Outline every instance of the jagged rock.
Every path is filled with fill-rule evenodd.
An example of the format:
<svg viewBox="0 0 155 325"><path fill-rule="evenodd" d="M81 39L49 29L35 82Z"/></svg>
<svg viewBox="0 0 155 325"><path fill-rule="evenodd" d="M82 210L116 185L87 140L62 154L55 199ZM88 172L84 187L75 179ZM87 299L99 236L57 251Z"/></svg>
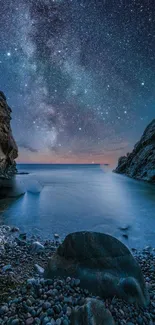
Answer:
<svg viewBox="0 0 155 325"><path fill-rule="evenodd" d="M11 128L10 124L11 118L11 110L7 103L6 98L3 92L0 91L0 199L8 197L11 198L18 197L23 194L25 193L25 189L20 185L19 187L17 183L16 183L13 176L17 173L16 164L15 160L18 156L18 149L15 141L13 137Z"/></svg>
<svg viewBox="0 0 155 325"><path fill-rule="evenodd" d="M9 178L16 173L16 165L15 160L18 156L18 149L12 134L11 125L10 127L11 114L11 110L7 103L6 98L3 92L0 91L0 177L5 178Z"/></svg>
<svg viewBox="0 0 155 325"><path fill-rule="evenodd" d="M86 303L83 306L75 308L71 316L71 325L95 325L99 324L106 325L114 325L115 323L111 314L109 310L105 308L104 304L102 301L95 299L86 299Z"/></svg>
<svg viewBox="0 0 155 325"><path fill-rule="evenodd" d="M140 140L135 146L132 152L133 153L128 153L127 156L121 157L118 162L118 165L114 172L127 175L128 176L133 178L147 181L155 183L155 118L148 126L145 130Z"/></svg>
<svg viewBox="0 0 155 325"><path fill-rule="evenodd" d="M58 248L55 254L51 258L46 269L44 276L49 279L55 276L73 277L80 279L80 286L87 289L95 295L105 298L116 296L124 299L130 302L135 302L144 306L149 302L149 298L141 270L138 264L126 246L114 237L106 234L94 232L78 232L67 235L63 243Z"/></svg>

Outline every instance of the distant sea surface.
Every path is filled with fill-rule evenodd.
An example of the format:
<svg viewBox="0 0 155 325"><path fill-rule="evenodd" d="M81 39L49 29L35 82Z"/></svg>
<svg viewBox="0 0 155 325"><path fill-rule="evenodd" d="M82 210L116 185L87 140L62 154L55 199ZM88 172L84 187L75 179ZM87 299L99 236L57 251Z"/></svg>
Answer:
<svg viewBox="0 0 155 325"><path fill-rule="evenodd" d="M26 191L25 195L13 201L0 201L0 224L14 225L18 227L29 235L33 234L39 236L43 239L52 239L54 234L58 233L62 239L69 233L77 231L86 230L102 232L110 234L121 240L130 247L143 247L147 245L151 245L155 247L155 186L112 173L107 166L93 165L21 165L18 165L19 172L26 172L30 174L26 175L17 175L16 180L17 186L25 187ZM129 226L128 231L123 231L118 228ZM123 234L127 234L128 238L123 237Z"/></svg>

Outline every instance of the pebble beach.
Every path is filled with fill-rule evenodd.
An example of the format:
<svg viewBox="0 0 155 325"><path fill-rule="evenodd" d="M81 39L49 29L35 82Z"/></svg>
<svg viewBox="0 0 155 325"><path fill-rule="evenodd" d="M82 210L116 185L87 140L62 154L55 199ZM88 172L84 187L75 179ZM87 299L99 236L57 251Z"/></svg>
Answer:
<svg viewBox="0 0 155 325"><path fill-rule="evenodd" d="M71 315L74 308L83 305L86 298L91 297L101 300L101 298L92 296L91 292L85 289L80 288L80 280L69 277L65 279L61 278L55 278L51 280L44 280L43 273L49 259L60 244L59 236L56 234L52 241L39 242L37 237L27 238L26 234L21 234L18 228L5 226L1 226L0 229L0 318L0 324L13 325L29 325L33 324L48 325L67 325L71 324ZM116 325L155 325L155 249L151 247L146 247L140 251L133 248L132 253L140 265L150 294L150 303L148 307L144 309L116 298L110 299L103 301L106 308L108 308L112 315Z"/></svg>

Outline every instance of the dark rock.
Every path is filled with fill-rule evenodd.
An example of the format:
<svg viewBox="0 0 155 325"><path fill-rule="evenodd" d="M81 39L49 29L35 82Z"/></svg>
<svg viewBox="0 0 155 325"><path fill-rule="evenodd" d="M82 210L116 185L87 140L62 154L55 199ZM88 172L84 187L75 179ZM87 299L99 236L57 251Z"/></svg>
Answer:
<svg viewBox="0 0 155 325"><path fill-rule="evenodd" d="M19 325L20 323L19 319L15 319L11 321L11 325Z"/></svg>
<svg viewBox="0 0 155 325"><path fill-rule="evenodd" d="M9 198L19 197L25 193L25 190L21 188L16 183L14 176L17 172L15 159L18 157L18 149L15 141L13 137L10 123L11 119L11 110L7 103L5 95L0 90L0 199Z"/></svg>
<svg viewBox="0 0 155 325"><path fill-rule="evenodd" d="M17 172L17 175L28 175L30 173L26 172Z"/></svg>
<svg viewBox="0 0 155 325"><path fill-rule="evenodd" d="M15 160L18 156L18 149L12 134L11 125L10 127L11 114L11 110L7 103L5 95L0 90L0 176L3 178L9 178L15 174L16 172L16 165Z"/></svg>
<svg viewBox="0 0 155 325"><path fill-rule="evenodd" d="M128 239L128 235L127 234L123 234L122 236L127 239Z"/></svg>
<svg viewBox="0 0 155 325"><path fill-rule="evenodd" d="M22 233L19 235L19 239L22 240L26 240L26 233Z"/></svg>
<svg viewBox="0 0 155 325"><path fill-rule="evenodd" d="M126 246L114 237L105 234L93 232L76 232L68 235L51 258L45 271L45 278L52 278L55 276L62 276L67 277L69 276L80 279L80 286L90 291L94 294L104 298L117 296L131 302L136 302L142 305L146 305L149 301L148 295L143 276L140 267Z"/></svg>
<svg viewBox="0 0 155 325"><path fill-rule="evenodd" d="M11 228L11 232L15 233L13 232L19 232L19 228L15 227L13 227Z"/></svg>
<svg viewBox="0 0 155 325"><path fill-rule="evenodd" d="M147 181L151 182L155 182L155 118L148 126L145 130L140 140L135 146L132 152L132 153L127 154L127 156L121 157L118 162L118 165L114 172L127 175L128 176L133 178Z"/></svg>
<svg viewBox="0 0 155 325"><path fill-rule="evenodd" d="M99 324L106 325L113 325L115 324L112 316L109 310L105 308L104 304L103 302L96 299L87 299L85 305L77 308L73 311L71 319L71 325L95 325Z"/></svg>

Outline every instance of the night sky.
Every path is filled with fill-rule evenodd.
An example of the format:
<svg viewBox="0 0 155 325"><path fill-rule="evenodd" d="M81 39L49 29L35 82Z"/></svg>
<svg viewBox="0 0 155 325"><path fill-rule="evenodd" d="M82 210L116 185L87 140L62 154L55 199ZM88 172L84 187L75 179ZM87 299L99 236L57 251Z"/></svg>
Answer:
<svg viewBox="0 0 155 325"><path fill-rule="evenodd" d="M116 164L118 156L132 150L147 124L155 117L155 8L153 0L49 0L1 0L0 33L0 89L5 92L12 110L12 124L13 132L19 148L19 162L72 163L105 163Z"/></svg>

